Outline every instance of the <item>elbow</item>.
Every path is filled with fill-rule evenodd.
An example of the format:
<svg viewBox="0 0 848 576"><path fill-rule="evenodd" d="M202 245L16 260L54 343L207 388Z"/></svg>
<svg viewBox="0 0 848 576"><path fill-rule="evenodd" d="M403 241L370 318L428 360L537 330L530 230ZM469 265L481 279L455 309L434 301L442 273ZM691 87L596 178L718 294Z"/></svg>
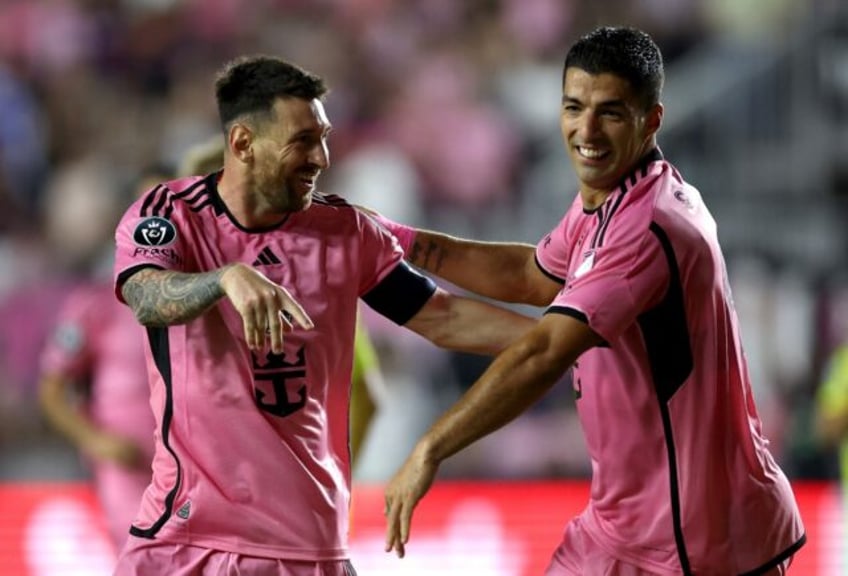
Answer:
<svg viewBox="0 0 848 576"><path fill-rule="evenodd" d="M159 315L152 314L150 311L133 309L133 312L138 323L147 328L163 327L167 325Z"/></svg>
<svg viewBox="0 0 848 576"><path fill-rule="evenodd" d="M564 285L551 280L543 283L536 282L526 286L524 293L523 303L539 307L545 307L549 306Z"/></svg>
<svg viewBox="0 0 848 576"><path fill-rule="evenodd" d="M552 383L559 379L572 364L572 359L556 350L550 341L544 338L535 337L538 333L515 342L512 347L521 359L521 364L526 364L532 373L537 374L541 382Z"/></svg>

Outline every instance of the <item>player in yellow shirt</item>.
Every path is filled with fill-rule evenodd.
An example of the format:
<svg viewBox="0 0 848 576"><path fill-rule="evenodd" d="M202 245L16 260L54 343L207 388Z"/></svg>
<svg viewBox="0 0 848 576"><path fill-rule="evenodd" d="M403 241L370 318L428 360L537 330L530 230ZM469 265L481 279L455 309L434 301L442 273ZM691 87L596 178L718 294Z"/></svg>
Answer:
<svg viewBox="0 0 848 576"><path fill-rule="evenodd" d="M844 493L848 503L848 344L843 344L835 350L829 361L825 377L818 390L816 398L817 420L817 434L830 445L838 447L840 474Z"/></svg>

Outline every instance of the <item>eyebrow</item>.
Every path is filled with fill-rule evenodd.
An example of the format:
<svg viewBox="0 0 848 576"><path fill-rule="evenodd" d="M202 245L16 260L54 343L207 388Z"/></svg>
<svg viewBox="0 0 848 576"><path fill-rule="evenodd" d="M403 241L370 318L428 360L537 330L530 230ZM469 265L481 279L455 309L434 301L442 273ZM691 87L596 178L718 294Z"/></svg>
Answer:
<svg viewBox="0 0 848 576"><path fill-rule="evenodd" d="M299 131L292 135L293 139L299 138L303 136L311 135L319 131L322 135L326 135L333 131L333 126L329 124L320 129L314 128L305 128Z"/></svg>
<svg viewBox="0 0 848 576"><path fill-rule="evenodd" d="M625 101L621 99L614 99L600 102L596 107L599 108L627 108L627 105ZM572 97L564 95L562 97L562 104L570 103L582 105L583 107L584 103L577 98Z"/></svg>

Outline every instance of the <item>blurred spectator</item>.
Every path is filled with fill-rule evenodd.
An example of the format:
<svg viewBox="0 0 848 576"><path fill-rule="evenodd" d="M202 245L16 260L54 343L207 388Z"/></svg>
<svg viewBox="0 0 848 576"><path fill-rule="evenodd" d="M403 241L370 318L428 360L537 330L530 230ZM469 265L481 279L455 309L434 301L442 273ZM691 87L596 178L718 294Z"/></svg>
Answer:
<svg viewBox="0 0 848 576"><path fill-rule="evenodd" d="M840 476L842 481L843 490L848 500L848 343L843 343L836 348L828 360L825 376L816 395L816 427L819 437L829 446L836 447L838 452Z"/></svg>
<svg viewBox="0 0 848 576"><path fill-rule="evenodd" d="M41 355L39 394L41 407L49 423L78 449L90 467L95 489L116 551L123 545L143 494L151 479L150 468L154 450L153 438L155 424L150 405L143 337L144 333L130 310L115 298L111 275L111 250L98 255L109 262L91 267L90 278L74 288L65 299L52 334ZM74 261L82 254L95 254L95 242L108 247L97 227L104 226L111 231L116 227L121 206L115 193L89 195L95 188L85 179L63 188L65 193L57 197L70 204L53 205L55 210L67 219L66 230L60 225L54 226L60 237L72 237L77 228L73 224L94 220L85 237L66 253L67 260ZM135 192L139 195L149 189L151 180L159 181L170 177L157 167L139 176Z"/></svg>

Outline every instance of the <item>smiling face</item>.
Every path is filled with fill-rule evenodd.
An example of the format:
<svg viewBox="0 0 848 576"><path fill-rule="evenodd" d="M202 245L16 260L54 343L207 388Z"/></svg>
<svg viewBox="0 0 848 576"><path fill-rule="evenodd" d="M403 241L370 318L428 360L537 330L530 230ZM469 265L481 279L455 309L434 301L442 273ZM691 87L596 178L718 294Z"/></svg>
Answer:
<svg viewBox="0 0 848 576"><path fill-rule="evenodd" d="M591 209L602 203L608 193L617 187L623 177L629 173L646 153L656 145L655 135L661 123L662 104L655 104L646 109L627 80L610 73L591 74L579 68L567 68L564 80L560 121L563 139L581 186L585 206Z"/></svg>
<svg viewBox="0 0 848 576"><path fill-rule="evenodd" d="M306 100L294 96L275 100L270 116L254 130L252 142L253 162L251 168L251 180L258 200L267 206L271 212L281 213L306 210L310 205L317 178L330 164L327 141L331 128L322 103L319 99Z"/></svg>

